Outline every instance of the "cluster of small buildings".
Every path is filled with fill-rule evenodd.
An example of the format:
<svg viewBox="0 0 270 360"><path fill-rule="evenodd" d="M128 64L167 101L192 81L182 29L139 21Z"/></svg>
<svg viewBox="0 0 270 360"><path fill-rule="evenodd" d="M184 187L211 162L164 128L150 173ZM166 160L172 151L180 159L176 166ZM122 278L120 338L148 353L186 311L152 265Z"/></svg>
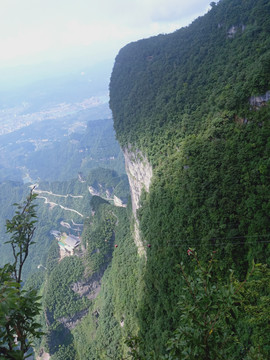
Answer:
<svg viewBox="0 0 270 360"><path fill-rule="evenodd" d="M62 233L58 231L54 230L52 230L51 233L56 239L58 242L58 246L59 244L61 258L67 256L69 256L74 255L74 251L79 245L81 241L80 236L68 235L66 233Z"/></svg>

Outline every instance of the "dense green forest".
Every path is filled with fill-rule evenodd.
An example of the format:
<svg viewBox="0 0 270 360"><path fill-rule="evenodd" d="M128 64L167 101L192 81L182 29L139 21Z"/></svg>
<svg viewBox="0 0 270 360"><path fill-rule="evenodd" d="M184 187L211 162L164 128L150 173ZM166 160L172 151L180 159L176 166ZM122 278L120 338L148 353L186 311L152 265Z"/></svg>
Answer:
<svg viewBox="0 0 270 360"><path fill-rule="evenodd" d="M138 303L138 297L142 288L142 274L145 263L137 254L137 249L131 238L127 209L113 206L100 197L92 196L91 205L94 213L85 220L82 238L83 248L77 250L75 256L67 257L59 261L59 249L55 242L51 244L47 260L39 278L35 276L29 277L26 283L26 287L39 289L42 299L43 312L38 320L41 324L46 335L35 343L36 352L45 351L49 352L54 360L67 359L100 359L109 356L116 358L129 351L124 341L129 335L137 333L138 325L135 320Z"/></svg>
<svg viewBox="0 0 270 360"><path fill-rule="evenodd" d="M167 341L181 324L183 308L177 305L182 297L185 280L179 273L178 263L183 262L188 274L196 276L186 251L190 248L195 248L202 263L209 261L209 252L216 251L216 260L219 264L215 274L225 284L229 269L234 270L234 276L242 282L252 267L252 262L269 264L269 221L270 205L269 176L269 126L270 52L269 21L270 1L221 0L218 4L212 3L212 8L206 15L195 20L192 24L169 35L163 35L129 44L121 50L116 58L110 85L110 104L113 114L116 133L121 146L135 152L139 150L145 154L153 167L153 175L149 194L145 191L141 198L141 206L137 213L140 224L141 236L145 244L151 244L151 251L147 256L146 269L143 277L145 285L142 302L138 312L140 348L145 357L152 352L157 360L166 354ZM227 353L225 358L251 358L253 346L261 358L269 357L268 339L254 340L254 334L257 330L248 323L242 333L237 327L239 346ZM265 289L259 296L269 296L269 290ZM173 347L181 346L181 340L175 340Z"/></svg>

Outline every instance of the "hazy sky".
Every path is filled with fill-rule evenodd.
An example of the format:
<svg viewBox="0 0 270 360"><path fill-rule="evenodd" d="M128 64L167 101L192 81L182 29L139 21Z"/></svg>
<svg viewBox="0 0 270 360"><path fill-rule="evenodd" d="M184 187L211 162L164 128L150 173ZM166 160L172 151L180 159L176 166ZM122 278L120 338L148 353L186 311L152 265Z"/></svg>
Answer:
<svg viewBox="0 0 270 360"><path fill-rule="evenodd" d="M199 15L203 15L208 9L210 0L0 0L0 69L12 66L35 64L46 62L67 62L81 57L90 58L95 62L99 59L114 58L122 46L129 42L161 33L168 33L188 24Z"/></svg>

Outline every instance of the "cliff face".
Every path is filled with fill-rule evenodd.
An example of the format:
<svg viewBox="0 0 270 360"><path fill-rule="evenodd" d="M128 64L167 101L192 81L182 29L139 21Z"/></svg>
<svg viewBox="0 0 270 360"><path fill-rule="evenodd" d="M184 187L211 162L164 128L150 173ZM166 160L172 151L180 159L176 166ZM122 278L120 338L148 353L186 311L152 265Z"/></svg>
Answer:
<svg viewBox="0 0 270 360"><path fill-rule="evenodd" d="M146 157L138 150L134 152L128 149L130 148L125 148L124 151L125 164L130 186L131 197L132 203L132 208L135 221L134 222L134 237L135 243L138 249L138 253L141 255L146 255L145 251L139 230L139 222L137 216L137 211L140 206L140 197L143 190L149 192L150 185L153 172L151 165Z"/></svg>
<svg viewBox="0 0 270 360"><path fill-rule="evenodd" d="M153 351L158 356L165 353L166 341L181 324L181 315L178 304L183 292L183 284L176 269L179 263L183 263L189 275L196 276L187 255L188 247L195 248L203 261L208 262L209 251L213 250L221 264L222 274L232 267L239 278L244 278L252 257L257 262L268 263L270 254L257 234L269 234L269 205L266 200L269 196L269 122L270 56L269 19L265 15L269 9L269 2L261 1L222 0L204 16L198 19L188 27L167 35L161 35L129 44L120 50L115 62L110 85L110 102L117 137L124 151L126 170L129 179L134 219L133 235L140 254L148 253L142 277L145 285L137 312L140 326L139 333L146 350ZM147 193L140 204L144 189ZM151 250L144 246L151 243Z"/></svg>
<svg viewBox="0 0 270 360"><path fill-rule="evenodd" d="M270 169L269 165L270 105L269 97L270 81L270 23L268 15L270 7L265 0L222 0L204 17L198 19L191 26L169 35L162 35L128 45L119 52L111 78L110 101L117 137L123 149L132 202L133 221L130 225L130 215L114 195L117 207L95 195L91 200L92 218L86 218L82 237L86 249L83 258L71 257L59 262L48 278L45 305L62 321L51 337L51 349L58 349L65 331L73 331L66 352L73 349L77 359L130 358L130 344L126 345L126 339L138 338L140 358L148 358L153 354L156 359L169 358L178 359L183 357L177 338L183 332L183 319L187 316L181 302L188 292L180 269L184 269L188 279L196 279L198 272L187 253L188 248L195 248L202 265L210 266L209 253L214 251L218 270L214 277L222 283L227 283L228 270L233 269L235 278L245 279L247 271L254 259L255 263L269 263L270 249L268 244L270 203L269 198ZM240 334L238 352L225 358L236 360L242 357L248 343L251 350L257 346L256 340L263 337L256 326L252 328L252 320L244 309L239 310L240 317L232 333ZM86 191L112 199L114 186L121 199L117 173L111 182L102 182L108 176L100 169ZM87 278L101 269L105 269L103 278L95 278L91 285ZM210 331L212 324L196 343L220 333ZM207 314L209 303L208 299L202 317L217 320L219 315ZM168 340L175 356L168 354ZM192 296L186 308L194 306ZM188 326L192 333L198 332L196 327ZM246 24L242 30L233 24ZM206 355L199 358L217 358ZM190 355L194 348L191 341ZM83 313L88 305L88 314ZM71 279L77 269L76 278ZM66 305L64 309L56 304ZM65 357L74 360L75 356Z"/></svg>

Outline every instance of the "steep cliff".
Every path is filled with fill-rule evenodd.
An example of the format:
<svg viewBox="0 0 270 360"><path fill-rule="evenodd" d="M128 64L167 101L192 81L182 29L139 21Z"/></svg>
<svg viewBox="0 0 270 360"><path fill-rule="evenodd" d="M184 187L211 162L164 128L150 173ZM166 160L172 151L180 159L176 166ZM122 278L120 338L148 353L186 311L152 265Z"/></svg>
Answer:
<svg viewBox="0 0 270 360"><path fill-rule="evenodd" d="M269 241L269 137L270 133L269 124L270 54L269 19L266 15L270 10L270 1L221 0L218 4L212 4L212 8L205 16L198 19L188 27L167 35L163 35L129 44L121 50L116 58L110 85L110 101L117 137L125 153L126 168L129 178L132 197L132 207L135 220L134 235L139 251L147 244L151 244L143 277L145 285L138 310L139 338L143 339L141 347L143 354L153 352L158 359L165 351L167 341L181 323L181 313L178 304L183 294L183 283L177 271L177 264L183 263L189 274L195 275L186 253L189 247L196 248L203 262L207 262L209 251L214 250L221 265L219 270L221 277L230 267L240 279L244 278L253 261L268 263L270 258ZM247 332L243 331L243 338L251 340ZM235 356L239 356L240 348L235 351Z"/></svg>
<svg viewBox="0 0 270 360"><path fill-rule="evenodd" d="M167 35L161 35L129 44L120 50L115 62L110 85L110 105L113 112L114 124L124 155L131 196L126 208L113 205L107 201L115 196L121 198L126 182L125 178L112 172L108 183L108 170L99 170L80 182L85 185L88 196L93 195L85 217L81 251L58 263L58 253L54 243L46 265L47 271L43 294L43 304L46 310L44 322L48 331L42 345L52 355L51 360L120 359L216 359L244 360L269 358L269 336L267 331L270 309L269 269L254 275L253 280L243 281L255 262L269 264L270 165L269 161L270 75L269 0L221 0L218 4L212 3L212 9L188 27ZM237 284L241 299L227 296ZM189 258L197 252L195 264ZM215 267L215 272L201 271ZM224 308L227 312L225 317L220 315ZM213 305L214 312L209 315L209 310ZM204 351L206 355L200 356L198 351ZM198 312L201 303L206 306ZM203 288L201 293L194 284ZM215 260L208 255L215 254ZM201 280L202 272L206 279Z"/></svg>
<svg viewBox="0 0 270 360"><path fill-rule="evenodd" d="M149 162L145 156L139 151L133 151L126 148L124 150L124 154L126 171L128 176L130 187L133 214L134 218L134 231L133 231L135 243L138 249L138 254L146 256L145 246L142 241L140 234L138 217L137 216L137 211L140 207L140 198L143 190L149 192L150 185L152 176L152 168Z"/></svg>

